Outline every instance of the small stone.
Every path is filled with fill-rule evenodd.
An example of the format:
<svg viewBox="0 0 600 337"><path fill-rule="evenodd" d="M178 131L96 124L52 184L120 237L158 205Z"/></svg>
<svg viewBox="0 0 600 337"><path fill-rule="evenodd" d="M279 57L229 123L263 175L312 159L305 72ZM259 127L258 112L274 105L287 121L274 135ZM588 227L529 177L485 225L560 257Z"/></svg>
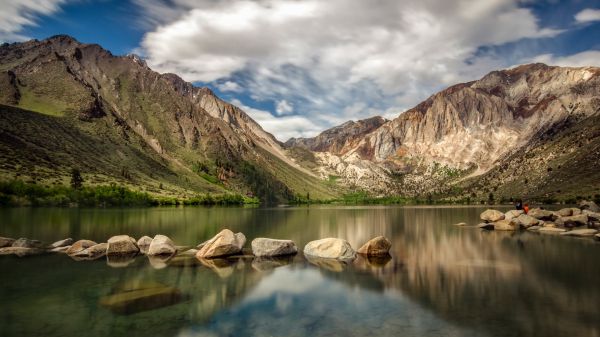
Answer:
<svg viewBox="0 0 600 337"><path fill-rule="evenodd" d="M561 235L570 236L576 236L580 237L593 236L598 233L598 230L594 229L584 228L586 229L577 229L560 233Z"/></svg>
<svg viewBox="0 0 600 337"><path fill-rule="evenodd" d="M106 252L107 255L124 255L135 254L139 252L139 249L136 243L135 239L127 235L118 235L112 237L108 239L107 244L108 242L108 248Z"/></svg>
<svg viewBox="0 0 600 337"><path fill-rule="evenodd" d="M61 247L70 246L73 244L74 240L71 238L67 238L53 243L48 247L52 249Z"/></svg>
<svg viewBox="0 0 600 337"><path fill-rule="evenodd" d="M347 260L352 260L356 258L356 254L349 243L345 240L337 238L327 238L319 240L311 241L304 246L304 255L320 258Z"/></svg>
<svg viewBox="0 0 600 337"><path fill-rule="evenodd" d="M147 255L151 256L160 255L174 255L177 251L177 250L172 240L168 236L158 234L153 238L151 243L148 249Z"/></svg>
<svg viewBox="0 0 600 337"><path fill-rule="evenodd" d="M367 242L357 250L357 253L369 256L375 256L388 255L391 247L391 243L390 240L382 236L379 236L372 239Z"/></svg>
<svg viewBox="0 0 600 337"><path fill-rule="evenodd" d="M468 226L467 223L461 222L459 223L454 224L454 226L462 227L464 226Z"/></svg>
<svg viewBox="0 0 600 337"><path fill-rule="evenodd" d="M295 244L292 240L282 240L266 238L255 238L251 243L252 251L255 256L260 257L272 257L277 256L292 255L297 253L297 248Z"/></svg>
<svg viewBox="0 0 600 337"><path fill-rule="evenodd" d="M490 209L488 209L480 214L481 221L482 220L488 222L494 222L505 219L505 215L501 212L496 210Z"/></svg>

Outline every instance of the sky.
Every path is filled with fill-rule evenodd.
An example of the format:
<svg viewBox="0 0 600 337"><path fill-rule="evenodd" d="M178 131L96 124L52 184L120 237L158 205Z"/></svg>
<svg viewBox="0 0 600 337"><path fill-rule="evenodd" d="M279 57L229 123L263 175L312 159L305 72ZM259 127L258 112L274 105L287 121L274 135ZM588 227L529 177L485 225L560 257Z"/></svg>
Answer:
<svg viewBox="0 0 600 337"><path fill-rule="evenodd" d="M193 0L0 0L0 43L46 38L58 34L68 34L85 43L97 43L117 55L135 53L146 59L149 66L156 71L174 73L198 86L209 86L220 97L242 108L265 129L283 141L291 137L308 137L349 120L357 120L379 115L392 119L438 91L456 83L478 79L490 71L535 62L566 66L600 66L600 0L487 0L483 1L449 0Z"/></svg>

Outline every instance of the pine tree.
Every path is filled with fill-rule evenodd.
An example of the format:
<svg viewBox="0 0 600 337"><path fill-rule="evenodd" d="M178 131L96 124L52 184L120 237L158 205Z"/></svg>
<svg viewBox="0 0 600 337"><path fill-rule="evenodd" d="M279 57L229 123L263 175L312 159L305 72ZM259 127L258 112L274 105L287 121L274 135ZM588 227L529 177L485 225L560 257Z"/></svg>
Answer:
<svg viewBox="0 0 600 337"><path fill-rule="evenodd" d="M71 179L70 183L72 188L75 189L80 189L82 186L84 180L83 179L79 170L80 169L74 168L71 171Z"/></svg>

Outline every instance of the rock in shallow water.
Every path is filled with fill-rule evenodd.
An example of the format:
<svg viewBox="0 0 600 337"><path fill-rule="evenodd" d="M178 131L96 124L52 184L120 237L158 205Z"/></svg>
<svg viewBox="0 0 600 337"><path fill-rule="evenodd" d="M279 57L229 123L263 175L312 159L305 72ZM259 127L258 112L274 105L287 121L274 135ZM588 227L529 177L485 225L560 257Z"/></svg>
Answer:
<svg viewBox="0 0 600 337"><path fill-rule="evenodd" d="M135 239L127 235L118 235L112 237L108 239L107 244L108 242L107 255L126 255L138 253L139 249L136 243Z"/></svg>
<svg viewBox="0 0 600 337"><path fill-rule="evenodd" d="M583 215L579 215L567 217L562 217L555 220L556 224L563 226L573 227L574 226L582 226L587 225L589 220L587 215L585 214L581 214Z"/></svg>
<svg viewBox="0 0 600 337"><path fill-rule="evenodd" d="M322 258L345 260L352 260L356 258L356 254L349 243L345 240L337 238L326 238L324 239L312 241L306 244L304 248L304 254L308 256Z"/></svg>
<svg viewBox="0 0 600 337"><path fill-rule="evenodd" d="M240 253L246 241L246 237L241 233L234 234L230 229L224 229L212 238L204 243L196 255L197 258L207 259L232 255Z"/></svg>
<svg viewBox="0 0 600 337"><path fill-rule="evenodd" d="M357 250L357 253L369 256L378 256L389 255L389 251L391 247L391 243L390 240L382 236L379 236L372 239L367 242Z"/></svg>
<svg viewBox="0 0 600 337"><path fill-rule="evenodd" d="M538 224L540 220L525 214L522 214L515 219L522 227L527 228L528 228L532 226L538 225Z"/></svg>
<svg viewBox="0 0 600 337"><path fill-rule="evenodd" d="M501 231L513 231L519 228L519 224L513 219L514 220L501 220L494 222L494 230Z"/></svg>
<svg viewBox="0 0 600 337"><path fill-rule="evenodd" d="M41 249L43 247L43 243L41 241L37 240L33 240L25 238L19 238L13 242L11 246L13 247L28 248L37 248Z"/></svg>
<svg viewBox="0 0 600 337"><path fill-rule="evenodd" d="M598 233L598 230L586 228L584 229L577 229L560 233L561 235L570 236L577 236L581 237L592 236Z"/></svg>
<svg viewBox="0 0 600 337"><path fill-rule="evenodd" d="M86 260L95 260L104 256L107 254L108 243L100 243L87 248L76 253L70 255L73 259L81 261Z"/></svg>
<svg viewBox="0 0 600 337"><path fill-rule="evenodd" d="M2 247L4 248L0 248L0 255L15 255L21 257L29 256L38 255L45 253L46 252L42 249L38 248L18 247Z"/></svg>
<svg viewBox="0 0 600 337"><path fill-rule="evenodd" d="M97 244L96 242L89 240L79 240L74 243L71 246L66 252L69 255L73 255L81 251Z"/></svg>
<svg viewBox="0 0 600 337"><path fill-rule="evenodd" d="M74 241L72 238L65 238L67 239L60 240L53 243L48 247L51 248L51 249L63 247L72 245Z"/></svg>
<svg viewBox="0 0 600 337"><path fill-rule="evenodd" d="M258 257L268 257L289 255L296 254L298 250L296 244L291 240L282 240L266 238L256 238L251 242L252 250L253 254Z"/></svg>
<svg viewBox="0 0 600 337"><path fill-rule="evenodd" d="M527 214L527 215L537 219L540 220L553 220L557 218L558 216L557 214L551 211L539 209L540 208L535 208L530 210Z"/></svg>
<svg viewBox="0 0 600 337"><path fill-rule="evenodd" d="M147 254L148 250L149 247L152 241L152 238L148 236L143 236L137 241L137 245L140 250L140 253L145 254Z"/></svg>
<svg viewBox="0 0 600 337"><path fill-rule="evenodd" d="M0 237L0 248L12 246L12 245L15 240L16 239L4 237Z"/></svg>
<svg viewBox="0 0 600 337"><path fill-rule="evenodd" d="M505 215L501 212L496 210L490 209L488 209L480 214L481 221L482 220L488 222L494 222L505 219Z"/></svg>
<svg viewBox="0 0 600 337"><path fill-rule="evenodd" d="M523 214L524 214L524 211L522 210L512 210L507 212L506 211L504 220L510 220L518 217Z"/></svg>
<svg viewBox="0 0 600 337"><path fill-rule="evenodd" d="M543 227L538 230L539 233L550 234L558 234L566 231L566 230L562 228L550 227Z"/></svg>
<svg viewBox="0 0 600 337"><path fill-rule="evenodd" d="M176 254L177 250L172 240L168 236L157 234L152 240L148 248L147 255L151 256L160 255L171 255Z"/></svg>

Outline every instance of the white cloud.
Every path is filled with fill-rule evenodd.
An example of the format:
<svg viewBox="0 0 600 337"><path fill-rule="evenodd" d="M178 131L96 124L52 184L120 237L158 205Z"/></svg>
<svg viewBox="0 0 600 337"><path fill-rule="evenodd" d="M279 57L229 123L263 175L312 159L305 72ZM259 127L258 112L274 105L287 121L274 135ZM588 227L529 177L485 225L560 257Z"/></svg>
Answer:
<svg viewBox="0 0 600 337"><path fill-rule="evenodd" d="M222 83L217 83L216 86L221 92L233 92L238 93L243 92L243 88L237 83L232 81L226 81Z"/></svg>
<svg viewBox="0 0 600 337"><path fill-rule="evenodd" d="M146 9L146 15L160 23L142 39L149 65L161 72L175 72L189 81L237 80L242 73L244 82L237 82L256 100L285 101L293 106L293 113L302 115L322 129L351 118L364 118L374 111L402 110L411 107L437 90L458 82L475 79L494 69L508 66L505 61L488 57L475 57L479 46L498 45L526 38L552 37L561 32L541 27L531 10L519 7L519 0L491 0L487 1L449 0L441 2L436 0L377 1L377 5L363 0L294 1L290 0L197 0L169 0L172 5L165 20L160 0L140 1L139 5Z"/></svg>
<svg viewBox="0 0 600 337"><path fill-rule="evenodd" d="M20 33L25 26L32 26L36 25L36 19L41 15L49 15L55 13L60 9L60 5L66 0L0 0L0 42L9 41L19 41L28 39Z"/></svg>
<svg viewBox="0 0 600 337"><path fill-rule="evenodd" d="M575 20L578 22L583 23L587 22L600 21L600 9L586 9L579 12L575 15Z"/></svg>
<svg viewBox="0 0 600 337"><path fill-rule="evenodd" d="M289 114L293 112L293 105L286 100L284 99L276 103L276 113L280 116Z"/></svg>
<svg viewBox="0 0 600 337"><path fill-rule="evenodd" d="M523 63L536 62L541 62L550 65L573 67L577 67L592 66L600 67L600 50L592 50L588 51L582 52L575 54L557 57L551 54L545 54L539 55L529 61L529 60Z"/></svg>

